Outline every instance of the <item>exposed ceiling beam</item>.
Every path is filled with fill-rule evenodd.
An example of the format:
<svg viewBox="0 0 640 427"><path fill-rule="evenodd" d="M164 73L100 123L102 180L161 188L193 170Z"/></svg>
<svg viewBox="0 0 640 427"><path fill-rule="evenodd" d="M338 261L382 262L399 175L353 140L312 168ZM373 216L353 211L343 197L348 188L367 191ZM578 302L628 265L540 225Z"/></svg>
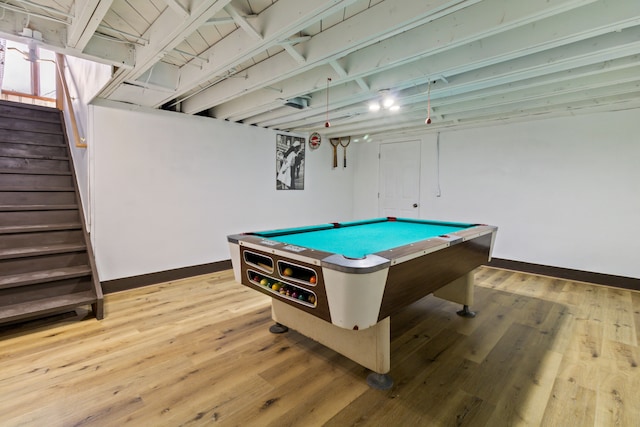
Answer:
<svg viewBox="0 0 640 427"><path fill-rule="evenodd" d="M252 91L266 85L270 85L293 75L301 73L330 60L347 54L361 48L425 23L474 3L470 1L450 0L439 0L427 3L410 0L388 0L377 4L317 35L305 43L306 63L303 67L279 54L263 61L247 70L248 77L242 84L243 88L239 93ZM226 80L191 97L183 103L183 111L190 114L196 113L232 99L238 91L238 82ZM344 34L349 34L350 48L345 51Z"/></svg>
<svg viewBox="0 0 640 427"><path fill-rule="evenodd" d="M370 134L400 135L567 114L640 108L640 1L600 0L427 0L144 0L0 0L0 37L115 66L115 73L97 97L134 105L170 109L281 131L304 132L320 131L324 137ZM384 90L395 95L400 112L370 112L367 104ZM285 101L302 96L308 101L301 110L288 107ZM428 105L432 124L425 127ZM324 128L328 108L331 128ZM327 93L327 78L333 79Z"/></svg>
<svg viewBox="0 0 640 427"><path fill-rule="evenodd" d="M180 85L173 97L178 98L191 90L196 86L206 84L212 77L226 74L229 69L236 67L268 49L314 22L339 11L358 0L280 0L259 15L255 20L255 25L261 29L262 40L256 40L248 35L244 30L235 31L200 55L215 59L200 68L190 67L183 67L180 78ZM173 98L168 98L162 102L168 102Z"/></svg>
<svg viewBox="0 0 640 427"><path fill-rule="evenodd" d="M170 8L184 19L188 17L189 15L189 10L182 5L178 0L164 0L168 7Z"/></svg>
<svg viewBox="0 0 640 427"><path fill-rule="evenodd" d="M163 57L165 52L173 49L205 22L212 17L232 0L218 0L213 2L206 0L197 0L192 4L190 16L186 19L181 19L179 13L168 7L163 12L154 22L143 36L150 41L146 46L136 48L136 63L132 70L119 70L105 88L100 92L99 97L108 98L122 82L135 80L152 67L154 63ZM138 103L145 106L144 102Z"/></svg>
<svg viewBox="0 0 640 427"><path fill-rule="evenodd" d="M467 118L473 115L481 114L490 108L502 111L505 115L511 112L530 109L544 101L550 110L558 108L554 103L566 103L570 98L578 102L583 98L598 99L601 94L609 93L622 95L626 92L634 92L640 90L637 77L640 71L640 54L609 62L605 68L598 64L577 68L569 68L562 72L551 73L520 81L515 84L493 85L489 82L486 89L469 92L453 83L452 87L444 86L431 91L431 104L435 115L444 115L448 118ZM426 86L414 90L414 95L402 97L399 102L402 106L401 114L404 118L416 109L426 113L427 107ZM375 123L381 115L377 113L369 113L364 103L356 108L352 106L334 110L333 115L351 117L350 122L362 122L362 126L366 126L366 122ZM322 120L322 114L316 110L315 115L304 117L294 115L288 120L275 121L271 123L259 123L260 126L284 129L306 127L308 123L313 123ZM460 95L451 95L457 91ZM509 74L506 66L504 72Z"/></svg>
<svg viewBox="0 0 640 427"><path fill-rule="evenodd" d="M426 109L415 108L408 111L403 111L401 115L375 118L365 115L348 118L343 121L333 120L331 128L322 130L325 138L350 135L350 136L369 134L402 135L417 132L421 134L453 127L457 129L471 126L476 127L494 124L497 120L502 123L541 118L555 117L574 114L578 112L606 112L620 110L640 108L640 89L632 92L599 98L589 97L577 97L567 102L560 102L549 105L544 103L521 105L519 110L508 108L486 110L482 109L473 113L465 115L450 115L438 118L429 125L425 125ZM295 129L299 132L309 132L317 130L317 126L309 126ZM437 117L432 113L431 118Z"/></svg>
<svg viewBox="0 0 640 427"><path fill-rule="evenodd" d="M304 37L299 37L291 39L287 39L279 42L278 44L284 48L290 56L300 64L304 64L306 61L303 55L298 52L294 47L295 44L297 44L308 41L311 37L308 36Z"/></svg>
<svg viewBox="0 0 640 427"><path fill-rule="evenodd" d="M487 98L500 99L503 104L510 96L509 105L521 99L528 99L536 93L540 96L546 96L553 92L560 92L549 88L564 85L566 91L575 91L574 87L579 85L579 90L585 90L590 87L596 88L624 83L635 83L640 67L640 55L629 55L630 52L640 51L640 43L632 40L625 51L622 47L614 52L609 51L603 39L601 51L587 53L577 50L574 57L566 57L560 61L552 59L557 57L557 51L541 52L536 59L527 57L515 62L497 64L483 69L480 75L475 70L454 77L448 84L442 85L438 84L431 90L431 99L435 111L451 114L467 110L474 111L488 106ZM319 109L310 109L257 122L260 127L287 128L303 126L307 123L320 120L322 115ZM425 84L401 92L399 102L402 106L403 115L416 104L426 112L427 96L427 88ZM359 106L344 102L342 109L340 104L334 106L336 115L361 116L371 119L364 101ZM592 44L588 44L584 40L583 47L587 51ZM547 64L545 68L540 67L541 62ZM633 28L634 32L640 32L640 28ZM263 118L268 118L269 114L264 113ZM480 101L481 105L473 104Z"/></svg>
<svg viewBox="0 0 640 427"><path fill-rule="evenodd" d="M41 11L45 11L51 14L70 19L74 16L70 14L57 8L48 6L48 5L28 0L15 0L13 1L25 5L31 8L35 8ZM25 12L30 11L27 13L33 13L32 9L25 8L23 9ZM11 5L7 3L3 3L1 7L10 7Z"/></svg>
<svg viewBox="0 0 640 427"><path fill-rule="evenodd" d="M124 68L129 68L133 66L134 58L133 46L125 42L106 39L100 39L96 36L92 37L82 52L68 46L66 38L68 23L62 23L50 20L44 20L32 16L29 20L29 27L35 31L39 31L42 35L42 40L36 40L21 36L26 17L21 13L15 13L9 10L5 10L4 15L0 22L0 36L7 39L26 44L33 42L55 52L74 56L104 64L113 65Z"/></svg>
<svg viewBox="0 0 640 427"><path fill-rule="evenodd" d="M348 76L355 79L367 77L371 90L377 90L409 84L420 84L428 81L431 76L458 74L549 49L555 46L563 46L585 37L606 34L605 39L582 42L578 45L573 45L570 49L582 49L586 52L599 52L603 49L615 46L632 46L639 34L633 29L615 33L617 29L634 24L628 17L635 7L635 17L640 13L640 3L633 5L629 3L619 11L599 3L570 12L579 18L568 21L561 16L553 17L484 38L480 42L462 43L456 37L447 46L456 49L445 50L427 42L422 46L408 42L413 39L422 39L424 26L356 52L341 61L353 73ZM243 97L214 108L213 113L218 117L233 117L236 121L250 117L252 111L258 111L263 102L267 105L271 100L268 94L256 93L251 96L251 104L247 104L247 98ZM308 92L308 88L301 87L303 80L290 79L279 83L284 88L283 97L295 96L301 92ZM530 61L539 61L541 65L554 62L563 55L570 55L571 51L563 48L547 58L530 57ZM341 93L339 88L332 91L332 99L339 103L341 99L357 101L352 90ZM375 49L385 51L384 61L380 61ZM260 121L252 118L245 123L254 124ZM460 37L471 38L472 34L464 32ZM439 26L442 22L434 22L428 27ZM460 17L444 17L445 22ZM313 99L309 106L314 105ZM321 99L322 95L314 98Z"/></svg>
<svg viewBox="0 0 640 427"><path fill-rule="evenodd" d="M331 60L330 59L329 64L333 69L338 76L342 79L347 77L348 75L347 71L335 60Z"/></svg>
<svg viewBox="0 0 640 427"><path fill-rule="evenodd" d="M68 52L65 50L59 52L80 57L98 62L116 66L121 70L130 70L134 67L136 50L133 44L101 37L95 34L88 42L83 51L79 53L75 51Z"/></svg>
<svg viewBox="0 0 640 427"><path fill-rule="evenodd" d="M76 0L75 5L76 15L67 31L67 45L82 52L86 46L105 16L112 4L114 0Z"/></svg>
<svg viewBox="0 0 640 427"><path fill-rule="evenodd" d="M232 17L228 16L230 17L220 17L212 18L206 21L203 25L215 25L226 24L235 23L235 21ZM245 20L251 18L255 18L259 15L253 14L249 15L241 15Z"/></svg>
<svg viewBox="0 0 640 427"><path fill-rule="evenodd" d="M511 2L506 4L498 0L487 0L481 3L473 4L453 14L432 17L428 25L417 26L400 34L381 41L373 45L361 46L359 50L338 61L339 57L344 55L341 38L346 31L359 32L352 29L360 27L375 31L372 19L366 12L386 17L390 12L377 10L373 7L364 12L329 29L315 37L306 44L308 67L290 67L287 71L277 65L279 58L271 58L255 66L256 72L249 70L249 75L255 75L255 86L259 87L264 80L273 86L295 73L306 71L323 60L343 63L342 68L348 70L350 78L361 78L375 72L413 61L423 56L466 44L477 37L486 37L518 27L546 16L551 16L552 12L591 3L587 1L557 1L551 4L543 0L529 1L524 9L521 3ZM263 102L267 104L273 101L273 95L262 93L253 95L250 102L236 102L222 97L223 86L234 84L225 82L207 91L214 106L212 114L219 118L237 117L242 108L254 109ZM288 91L282 96L290 97L309 92L316 88L309 87L301 88L291 85L287 82L281 85ZM417 8L424 7L419 1L402 18L410 20L419 15L424 17L426 12ZM329 57L312 58L311 52L323 49ZM251 78L245 86L245 93L250 91ZM334 47L335 52L327 52L327 46ZM460 22L472 22L472 25L460 25ZM194 106L188 112L197 110L200 106ZM204 92L201 96L203 102L207 101ZM423 73L423 70L416 69L417 74ZM376 89L369 80L368 86ZM352 44L357 40L352 36Z"/></svg>
<svg viewBox="0 0 640 427"><path fill-rule="evenodd" d="M257 40L262 40L262 36L259 30L253 27L241 14L231 3L225 6L224 9L238 26L242 28L248 34L253 38Z"/></svg>

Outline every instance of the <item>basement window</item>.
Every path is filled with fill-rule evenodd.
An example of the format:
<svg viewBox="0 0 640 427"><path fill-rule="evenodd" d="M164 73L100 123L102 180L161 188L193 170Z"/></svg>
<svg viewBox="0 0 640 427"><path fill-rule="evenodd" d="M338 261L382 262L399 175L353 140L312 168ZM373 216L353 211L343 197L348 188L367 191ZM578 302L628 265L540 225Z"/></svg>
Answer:
<svg viewBox="0 0 640 427"><path fill-rule="evenodd" d="M0 40L0 78L2 99L14 101L31 103L40 105L55 106L56 90L56 75L55 54L47 50L8 40Z"/></svg>

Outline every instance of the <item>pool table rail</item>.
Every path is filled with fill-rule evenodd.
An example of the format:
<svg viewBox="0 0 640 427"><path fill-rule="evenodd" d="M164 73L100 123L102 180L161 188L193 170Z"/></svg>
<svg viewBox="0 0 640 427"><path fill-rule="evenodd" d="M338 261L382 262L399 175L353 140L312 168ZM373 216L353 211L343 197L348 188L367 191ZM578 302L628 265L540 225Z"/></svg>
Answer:
<svg viewBox="0 0 640 427"><path fill-rule="evenodd" d="M395 313L410 304L440 289L466 275L481 265L486 264L490 254L494 232L451 245L442 250L431 253L428 258L422 257L415 258L395 265L390 268L378 318L380 320ZM467 305L472 305L473 300L455 301ZM473 278L471 274L471 282L465 285L472 290L473 286ZM472 292L465 291L461 294L472 296Z"/></svg>

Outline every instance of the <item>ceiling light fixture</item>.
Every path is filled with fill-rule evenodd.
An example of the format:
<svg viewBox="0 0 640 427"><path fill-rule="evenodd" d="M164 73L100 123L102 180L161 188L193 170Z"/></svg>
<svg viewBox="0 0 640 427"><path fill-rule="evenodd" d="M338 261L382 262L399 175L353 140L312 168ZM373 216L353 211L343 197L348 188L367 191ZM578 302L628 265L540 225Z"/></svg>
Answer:
<svg viewBox="0 0 640 427"><path fill-rule="evenodd" d="M369 110L373 112L377 112L383 109L391 111L399 111L400 107L396 102L395 98L393 97L388 89L379 91L379 99L374 100L369 103Z"/></svg>

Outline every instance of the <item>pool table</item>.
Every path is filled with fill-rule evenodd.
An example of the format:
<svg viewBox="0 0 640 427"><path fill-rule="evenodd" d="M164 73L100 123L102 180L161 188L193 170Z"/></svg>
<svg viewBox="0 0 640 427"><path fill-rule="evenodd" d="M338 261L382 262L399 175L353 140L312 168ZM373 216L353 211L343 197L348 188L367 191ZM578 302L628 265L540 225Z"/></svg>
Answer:
<svg viewBox="0 0 640 427"><path fill-rule="evenodd" d="M369 384L378 388L389 388L393 382L386 374L390 371L390 316L406 306L432 293L437 296L464 305L459 315L474 316L468 308L473 303L473 270L489 261L498 227L487 225L388 217L365 220L245 233L228 236L235 281L272 297L272 316L275 322L272 332L284 332L289 327L341 353L375 372L368 379Z"/></svg>

